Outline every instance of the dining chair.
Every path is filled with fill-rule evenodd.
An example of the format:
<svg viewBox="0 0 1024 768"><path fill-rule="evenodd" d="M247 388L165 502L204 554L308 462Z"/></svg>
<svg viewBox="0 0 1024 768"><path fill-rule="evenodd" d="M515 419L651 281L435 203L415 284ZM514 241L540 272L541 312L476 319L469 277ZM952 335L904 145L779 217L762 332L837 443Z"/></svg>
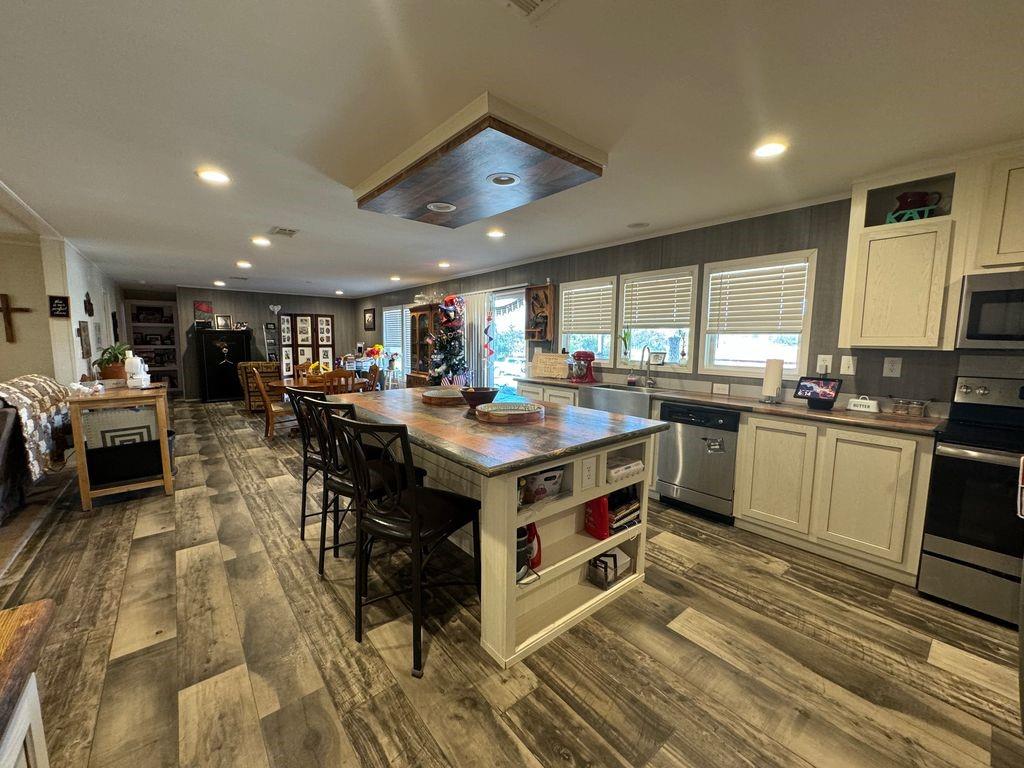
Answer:
<svg viewBox="0 0 1024 768"><path fill-rule="evenodd" d="M323 473L326 462L313 418L312 408L306 401L323 401L326 396L322 390L309 390L290 387L286 387L285 392L293 409L301 438L303 463L302 474L302 491L300 515L300 539L304 539L306 522L309 517L313 517L316 513L307 514L307 490L309 481L319 472Z"/></svg>
<svg viewBox="0 0 1024 768"><path fill-rule="evenodd" d="M362 392L377 391L380 374L380 366L373 364L369 367L366 379L366 383L362 385Z"/></svg>
<svg viewBox="0 0 1024 768"><path fill-rule="evenodd" d="M475 567L475 585L479 594L481 581L479 501L453 492L426 487L417 482L407 428L404 424L370 424L339 416L330 418L336 435L335 443L346 455L346 462L351 472L356 520L355 637L361 643L363 610L366 605L400 594L410 593L413 619L413 654L412 675L418 678L423 676L422 646L423 588L448 586L467 583L456 581L426 583L423 578L424 567L435 550L454 533L467 524L472 524ZM378 539L409 548L411 557L412 583L410 588L370 597L368 593L368 570L374 544ZM380 452L375 461L368 458L370 448Z"/></svg>
<svg viewBox="0 0 1024 768"><path fill-rule="evenodd" d="M269 395L265 385L257 370L252 368L251 375L256 385L261 400L264 406L265 426L265 438L270 439L275 436L275 427L277 422L288 423L295 421L295 415L289 415L290 408L282 402L273 400Z"/></svg>
<svg viewBox="0 0 1024 768"><path fill-rule="evenodd" d="M357 377L356 372L345 369L337 369L323 374L324 388L324 392L329 395L338 394L351 393L355 391L355 381Z"/></svg>
<svg viewBox="0 0 1024 768"><path fill-rule="evenodd" d="M308 376L311 367L313 362L305 362L295 366L295 377L304 377Z"/></svg>

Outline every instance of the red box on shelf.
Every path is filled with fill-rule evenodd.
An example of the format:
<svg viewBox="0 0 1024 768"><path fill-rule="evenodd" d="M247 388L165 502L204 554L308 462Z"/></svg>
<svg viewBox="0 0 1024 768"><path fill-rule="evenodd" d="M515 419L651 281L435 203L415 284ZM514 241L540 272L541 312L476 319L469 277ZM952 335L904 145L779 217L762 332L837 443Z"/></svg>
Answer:
<svg viewBox="0 0 1024 768"><path fill-rule="evenodd" d="M610 531L609 500L606 495L586 502L585 507L585 528L588 533L598 539L605 539L609 537Z"/></svg>

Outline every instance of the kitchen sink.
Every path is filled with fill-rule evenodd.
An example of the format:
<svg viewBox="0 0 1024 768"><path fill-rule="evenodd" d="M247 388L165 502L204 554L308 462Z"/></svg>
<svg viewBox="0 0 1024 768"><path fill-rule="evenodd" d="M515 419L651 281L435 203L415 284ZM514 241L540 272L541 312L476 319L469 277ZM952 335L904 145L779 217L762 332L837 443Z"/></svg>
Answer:
<svg viewBox="0 0 1024 768"><path fill-rule="evenodd" d="M580 387L578 391L578 404L582 407L639 417L649 418L652 398L658 393L659 389L615 384L604 384L585 387Z"/></svg>

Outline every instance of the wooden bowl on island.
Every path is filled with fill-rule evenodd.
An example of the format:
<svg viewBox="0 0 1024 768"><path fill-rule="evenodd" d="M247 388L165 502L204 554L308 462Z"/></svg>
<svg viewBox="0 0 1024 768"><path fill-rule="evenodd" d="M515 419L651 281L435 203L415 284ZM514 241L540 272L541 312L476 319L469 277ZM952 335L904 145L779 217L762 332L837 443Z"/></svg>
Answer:
<svg viewBox="0 0 1024 768"><path fill-rule="evenodd" d="M463 387L461 390L462 397L471 409L475 409L477 406L490 403L494 400L499 391L497 388L485 387Z"/></svg>

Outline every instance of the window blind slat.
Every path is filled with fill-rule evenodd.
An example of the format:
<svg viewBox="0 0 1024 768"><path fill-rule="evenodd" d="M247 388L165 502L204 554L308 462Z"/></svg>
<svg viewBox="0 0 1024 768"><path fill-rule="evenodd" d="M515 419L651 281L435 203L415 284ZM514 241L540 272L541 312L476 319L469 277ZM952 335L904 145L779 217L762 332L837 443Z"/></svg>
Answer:
<svg viewBox="0 0 1024 768"><path fill-rule="evenodd" d="M562 291L561 302L561 334L612 334L613 316L614 285L610 282L605 284L566 288Z"/></svg>
<svg viewBox="0 0 1024 768"><path fill-rule="evenodd" d="M806 306L808 266L806 260L750 269L711 271L708 277L708 305L706 309L706 329L708 333L800 333L803 329Z"/></svg>

